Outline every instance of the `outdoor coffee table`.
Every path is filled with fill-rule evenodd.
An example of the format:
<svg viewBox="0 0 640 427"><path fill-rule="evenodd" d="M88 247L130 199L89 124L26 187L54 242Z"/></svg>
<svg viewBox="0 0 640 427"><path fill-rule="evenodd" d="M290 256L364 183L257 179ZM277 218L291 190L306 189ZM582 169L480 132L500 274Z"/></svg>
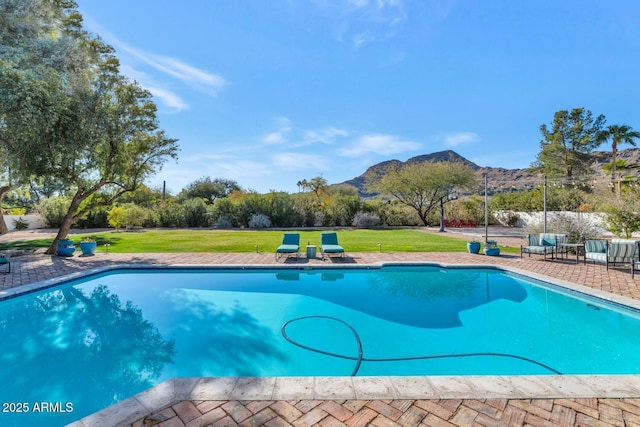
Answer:
<svg viewBox="0 0 640 427"><path fill-rule="evenodd" d="M573 248L576 254L576 265L579 261L580 250L584 251L585 246L584 243L561 243L560 242L559 247L566 248ZM568 254L568 251L560 251L563 252L567 252Z"/></svg>

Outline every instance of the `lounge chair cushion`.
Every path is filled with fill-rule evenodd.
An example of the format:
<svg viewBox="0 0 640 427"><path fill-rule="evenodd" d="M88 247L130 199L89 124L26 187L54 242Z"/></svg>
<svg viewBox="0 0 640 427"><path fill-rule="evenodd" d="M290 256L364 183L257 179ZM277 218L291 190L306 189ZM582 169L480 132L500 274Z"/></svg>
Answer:
<svg viewBox="0 0 640 427"><path fill-rule="evenodd" d="M300 246L296 245L283 245L285 244L281 245L277 248L277 252L282 253L294 253L298 252Z"/></svg>
<svg viewBox="0 0 640 427"><path fill-rule="evenodd" d="M322 245L322 251L326 253L339 253L344 252L344 250L342 246L338 245Z"/></svg>
<svg viewBox="0 0 640 427"><path fill-rule="evenodd" d="M606 253L596 252L586 252L585 255L585 259L587 260L605 263L607 262L607 255Z"/></svg>
<svg viewBox="0 0 640 427"><path fill-rule="evenodd" d="M530 246L522 248L523 252L537 254L546 254L553 253L554 247L555 246L548 246L544 245L546 246Z"/></svg>
<svg viewBox="0 0 640 427"><path fill-rule="evenodd" d="M585 252L588 253L606 253L606 241L604 240L586 240L585 243Z"/></svg>

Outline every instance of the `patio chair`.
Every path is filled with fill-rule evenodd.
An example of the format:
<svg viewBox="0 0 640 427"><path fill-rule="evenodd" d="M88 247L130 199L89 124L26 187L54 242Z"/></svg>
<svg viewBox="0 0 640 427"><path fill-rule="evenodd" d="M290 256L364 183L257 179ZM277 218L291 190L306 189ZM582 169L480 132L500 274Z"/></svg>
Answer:
<svg viewBox="0 0 640 427"><path fill-rule="evenodd" d="M11 264L4 254L0 254L0 266L2 266L2 265L6 266L4 273L8 273L7 274L11 272Z"/></svg>
<svg viewBox="0 0 640 427"><path fill-rule="evenodd" d="M338 243L337 233L333 232L322 232L321 235L321 251L322 259L324 259L325 252L329 256L329 254L339 254L344 258L344 248L340 245Z"/></svg>
<svg viewBox="0 0 640 427"><path fill-rule="evenodd" d="M585 240L585 262L590 261L597 263L603 263L608 270L609 264L631 264L632 277L634 273L634 264L637 260L638 242L631 240L614 239L610 242L599 240Z"/></svg>
<svg viewBox="0 0 640 427"><path fill-rule="evenodd" d="M527 237L527 246L521 246L521 259L523 254L524 253L528 253L530 258L532 253L542 255L546 261L546 255L551 254L553 260L555 254L557 254L559 249L559 245L567 242L567 236L563 234L542 233L538 235L534 234L529 234Z"/></svg>
<svg viewBox="0 0 640 427"><path fill-rule="evenodd" d="M297 259L299 254L299 249L300 235L297 233L284 233L282 244L276 249L276 255L275 253L276 262L280 258L285 255L290 256L291 254L295 254Z"/></svg>

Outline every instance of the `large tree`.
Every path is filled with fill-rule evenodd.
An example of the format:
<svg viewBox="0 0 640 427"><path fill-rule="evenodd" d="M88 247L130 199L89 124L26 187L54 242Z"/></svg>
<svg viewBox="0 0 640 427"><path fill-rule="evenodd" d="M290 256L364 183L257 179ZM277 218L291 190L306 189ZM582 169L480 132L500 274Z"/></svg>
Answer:
<svg viewBox="0 0 640 427"><path fill-rule="evenodd" d="M468 187L474 183L474 171L468 166L460 162L417 162L413 163L406 163L401 165L393 164L388 167L381 176L367 176L367 186L369 190L386 196L392 196L401 203L410 207L415 210L425 226L429 225L427 218L430 212L440 205L441 201L446 202L453 191Z"/></svg>
<svg viewBox="0 0 640 427"><path fill-rule="evenodd" d="M66 74L84 62L84 58L77 56L80 51L72 41L72 37L69 32L63 34L60 30L61 23L75 20L73 13L67 13L67 3L63 0L48 1L38 0L0 0L0 70L4 78L7 71L12 74L11 78L16 78L15 70L29 71L31 78L29 90L40 91L40 96L45 95L48 87L47 76L52 69L56 73ZM28 183L31 173L21 168L17 158L1 140L37 139L39 130L46 121L45 116L50 113L55 114L55 108L49 112L41 108L37 110L29 110L16 104L15 94L6 90L3 80L0 90L0 206L7 193L17 186ZM0 234L5 234L8 230L0 214Z"/></svg>
<svg viewBox="0 0 640 427"><path fill-rule="evenodd" d="M611 189L619 195L621 192L621 175L616 173L617 161L618 145L626 143L635 146L636 144L636 139L640 139L640 132L634 130L628 125L617 125L610 125L599 133L599 140L604 143L611 138L612 144L612 150L610 168L611 166Z"/></svg>
<svg viewBox="0 0 640 427"><path fill-rule="evenodd" d="M227 179L219 178L212 179L209 177L203 177L191 183L181 192L180 196L184 198L200 198L205 199L209 204L213 203L216 199L226 197L234 191L240 191L241 187L236 181Z"/></svg>
<svg viewBox="0 0 640 427"><path fill-rule="evenodd" d="M575 108L570 111L562 110L556 112L550 130L545 123L540 128L543 139L540 143L541 148L536 160L531 167L550 177L570 177L588 173L591 162L590 154L601 144L600 132L606 120L602 114L594 119L591 111L580 108Z"/></svg>
<svg viewBox="0 0 640 427"><path fill-rule="evenodd" d="M176 140L166 137L158 125L155 106L150 93L120 74L118 61L113 54L113 49L81 29L81 18L75 9L75 3L63 0L40 0L43 6L52 6L60 13L47 15L39 19L50 19L58 37L65 37L68 48L78 59L74 67L66 69L41 64L24 66L18 61L0 62L0 116L1 120L0 149L9 154L20 171L36 176L53 178L66 188L71 201L61 227L48 252L53 254L58 240L65 237L76 219L96 207L110 204L121 195L134 190L149 176L157 171L168 158L175 158L177 153Z"/></svg>

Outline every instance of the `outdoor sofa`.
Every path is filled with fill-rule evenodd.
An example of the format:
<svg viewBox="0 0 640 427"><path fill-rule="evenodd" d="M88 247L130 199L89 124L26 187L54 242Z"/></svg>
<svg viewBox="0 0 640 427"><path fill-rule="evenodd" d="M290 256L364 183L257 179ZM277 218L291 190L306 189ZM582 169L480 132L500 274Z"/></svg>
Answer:
<svg viewBox="0 0 640 427"><path fill-rule="evenodd" d="M634 275L634 268L638 262L638 258L640 251L639 243L635 240L617 239L612 239L611 242L601 239L591 239L585 241L585 253L584 262L590 261L594 263L601 263L605 265L608 270L610 264L630 264L632 277Z"/></svg>
<svg viewBox="0 0 640 427"><path fill-rule="evenodd" d="M527 243L525 246L521 246L521 259L523 254L523 253L533 254L543 255L546 261L546 254L551 254L552 259L561 251L566 249L559 245L569 242L566 234L544 233L538 234L529 234L527 237Z"/></svg>

